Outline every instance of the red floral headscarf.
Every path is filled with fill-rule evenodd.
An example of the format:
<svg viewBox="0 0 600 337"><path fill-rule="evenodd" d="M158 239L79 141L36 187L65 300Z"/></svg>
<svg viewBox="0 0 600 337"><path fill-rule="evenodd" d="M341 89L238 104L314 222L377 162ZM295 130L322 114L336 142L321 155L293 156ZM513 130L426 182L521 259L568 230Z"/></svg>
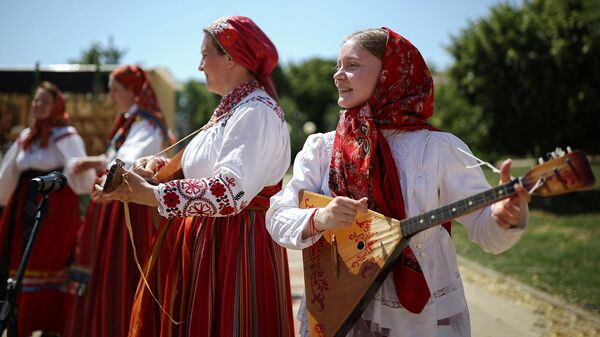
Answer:
<svg viewBox="0 0 600 337"><path fill-rule="evenodd" d="M433 81L428 68L419 51L406 39L387 28L383 28L389 33L382 62L382 70L372 96L369 101L362 106L341 111L336 133L331 163L330 188L335 195L343 195L358 199L368 196L370 207L377 209L382 207L376 195L375 187L380 187L382 177L373 169L381 164L379 152L390 152L385 140L381 134L380 129L415 130L425 128L431 129L427 122L433 113Z"/></svg>
<svg viewBox="0 0 600 337"><path fill-rule="evenodd" d="M382 62L382 70L372 96L368 102L361 106L341 111L340 118L336 131L330 165L329 187L333 196L345 196L358 200L367 196L369 208L397 219L402 219L406 217L400 182L398 178L395 162L388 144L381 132L382 129L408 130L435 129L426 123L433 113L433 81L428 68L419 51L406 39L388 28L383 28L388 35ZM407 302L406 295L400 293L408 288L397 285L398 295L404 307L413 312L420 312L429 297L427 286L421 274L417 287L424 288L421 295L415 296L414 284ZM404 266L399 264L393 274L401 275ZM405 253L414 258L409 247Z"/></svg>
<svg viewBox="0 0 600 337"><path fill-rule="evenodd" d="M34 119L33 124L28 135L22 142L22 149L26 150L30 147L32 142L39 137L40 141L40 146L45 149L48 145L48 141L51 130L54 127L66 126L71 124L69 116L65 110L65 101L62 93L58 87L52 83L47 81L42 81L38 87L38 90L41 89L50 93L54 100L53 108L49 116L44 119Z"/></svg>
<svg viewBox="0 0 600 337"><path fill-rule="evenodd" d="M205 29L228 55L232 57L234 61L249 70L258 78L259 82L271 97L277 100L278 98L273 78L271 74L278 62L278 54L275 46L263 31L249 18L241 16L229 16L217 20Z"/></svg>
<svg viewBox="0 0 600 337"><path fill-rule="evenodd" d="M136 65L123 65L113 70L111 74L112 78L117 81L134 94L134 99L136 104L140 110L153 116L152 121L158 123L163 135L165 141L172 141L172 137L169 133L165 119L161 111L156 95L146 74L143 69ZM124 112L118 119L112 132L111 131L110 139L114 138L115 135L123 126L127 122L124 117ZM133 118L136 116L130 116Z"/></svg>

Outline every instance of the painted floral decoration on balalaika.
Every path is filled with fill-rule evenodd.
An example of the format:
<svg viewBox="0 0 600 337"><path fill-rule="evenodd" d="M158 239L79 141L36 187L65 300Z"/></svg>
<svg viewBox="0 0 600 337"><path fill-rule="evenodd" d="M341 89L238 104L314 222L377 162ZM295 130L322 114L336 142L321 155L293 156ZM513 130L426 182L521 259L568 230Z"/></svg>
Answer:
<svg viewBox="0 0 600 337"><path fill-rule="evenodd" d="M592 186L595 180L586 156L582 151L566 151L557 150L550 155L551 159L531 168L523 177L515 179L507 183L420 215L399 221L371 211L366 214L359 214L351 227L324 232L321 239L303 251L304 276L310 336L345 336L369 303L407 245L411 236L418 232L482 208L509 197L515 193L514 184L522 184L533 196L551 196L581 190ZM303 190L300 197L300 208L325 207L332 198Z"/></svg>

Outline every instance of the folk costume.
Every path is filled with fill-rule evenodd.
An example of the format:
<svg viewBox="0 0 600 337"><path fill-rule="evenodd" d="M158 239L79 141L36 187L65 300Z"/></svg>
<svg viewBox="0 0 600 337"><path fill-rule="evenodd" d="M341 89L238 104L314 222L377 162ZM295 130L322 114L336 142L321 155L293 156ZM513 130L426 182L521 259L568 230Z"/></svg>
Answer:
<svg viewBox="0 0 600 337"><path fill-rule="evenodd" d="M369 208L397 219L414 216L491 188L479 168L467 170L466 165L476 164L457 149L469 150L463 142L451 134L437 131L426 123L433 113L433 81L421 54L408 40L386 28L388 38L382 62L382 70L371 99L361 106L341 111L337 131L309 136L302 151L296 156L293 178L283 190L271 199L271 207L267 215L267 227L274 239L283 246L293 249L303 249L317 241L321 233L302 240L302 232L308 225L314 209L298 209L298 194L302 189L332 196L346 196L357 200L367 196ZM407 249L348 336L471 336L467 305L458 268L456 253L448 230L439 224L413 236ZM500 253L514 245L520 237L526 224L526 215L518 227L505 230L498 226L491 215L491 206L457 219L467 228L470 238L488 252ZM308 336L305 305L300 308L301 335Z"/></svg>
<svg viewBox="0 0 600 337"><path fill-rule="evenodd" d="M7 277L14 277L26 245L33 228L36 210L43 195L29 189L29 183L32 178L45 175L53 171L60 171L66 176L68 183L64 189L50 194L47 212L40 225L29 260L18 299L18 330L20 334L27 335L36 330L59 333L64 330L64 324L69 313L66 309L67 296L64 290L66 280L68 259L74 245L81 224L79 202L77 195L84 195L90 193L93 187L95 175L92 170L76 175L72 169L74 161L79 157L86 157L86 152L82 138L70 124L69 117L65 110L65 102L61 92L55 89L54 106L50 116L44 119L35 119L32 127L23 130L17 140L8 150L0 167L0 206L5 206L0 222L0 298L5 299Z"/></svg>
<svg viewBox="0 0 600 337"><path fill-rule="evenodd" d="M106 336L125 336L129 328L129 317L140 274L134 260L133 251L124 217L124 207L121 202L97 203L92 201L89 205L85 222L79 235L70 274L70 291L73 295L73 309L66 336L87 336L91 337ZM109 138L110 142L106 154L106 168L108 169L117 158L125 162L125 168L130 169L137 158L157 154L162 148L162 143L168 139L168 130L155 94L144 71L136 65L124 65L112 71L113 78L135 94L135 103L128 111L119 115ZM154 219L156 213L154 209L140 205L130 204L130 208L133 234L139 260L146 256L158 224Z"/></svg>
<svg viewBox="0 0 600 337"><path fill-rule="evenodd" d="M281 181L290 163L289 134L282 110L275 99L275 88L270 75L277 62L277 52L270 40L250 19L242 17L226 17L212 24L207 30L233 60L250 70L259 79L240 84L231 92L223 96L210 121L185 149L181 161L184 179L170 181L160 185L155 195L160 202L159 213L168 219L161 224L152 253L145 268L152 291L167 312L162 311L143 283L139 285L131 318L130 337L145 336L293 336L293 329L287 257L284 249L273 242L266 230L264 218L269 198L279 190ZM171 318L181 324L173 324Z"/></svg>

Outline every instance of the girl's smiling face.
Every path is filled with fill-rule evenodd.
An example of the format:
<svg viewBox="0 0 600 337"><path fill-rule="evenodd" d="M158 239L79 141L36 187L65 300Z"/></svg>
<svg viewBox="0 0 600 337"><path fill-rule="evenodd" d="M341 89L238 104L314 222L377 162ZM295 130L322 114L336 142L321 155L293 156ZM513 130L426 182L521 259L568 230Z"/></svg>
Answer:
<svg viewBox="0 0 600 337"><path fill-rule="evenodd" d="M337 63L337 70L333 76L334 81L339 93L338 105L344 108L352 108L360 106L366 103L371 97L375 88L382 69L382 62L375 56L366 49L358 45L353 40L348 40L341 46Z"/></svg>

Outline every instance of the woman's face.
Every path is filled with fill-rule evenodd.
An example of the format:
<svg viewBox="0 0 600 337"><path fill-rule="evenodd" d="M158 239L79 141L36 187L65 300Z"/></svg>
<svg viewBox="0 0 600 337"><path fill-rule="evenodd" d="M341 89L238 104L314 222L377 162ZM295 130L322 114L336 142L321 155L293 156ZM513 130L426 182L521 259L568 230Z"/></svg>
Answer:
<svg viewBox="0 0 600 337"><path fill-rule="evenodd" d="M207 90L222 96L227 93L228 88L226 82L228 74L227 69L228 71L229 56L222 54L220 54L211 37L205 33L201 48L201 53L202 57L199 68L200 71L204 72L206 79L206 84Z"/></svg>
<svg viewBox="0 0 600 337"><path fill-rule="evenodd" d="M356 44L353 40L348 40L341 46L337 63L338 69L334 75L333 78L339 94L338 105L344 108L352 108L360 106L364 104L371 98L382 69L382 63L379 59L364 48Z"/></svg>
<svg viewBox="0 0 600 337"><path fill-rule="evenodd" d="M38 88L36 92L33 100L31 104L32 113L34 118L38 120L44 120L50 117L52 113L54 106L54 99L50 92L42 88Z"/></svg>
<svg viewBox="0 0 600 337"><path fill-rule="evenodd" d="M131 106L135 103L135 96L133 92L128 89L118 81L111 76L110 75L109 82L109 92L110 96L116 107L119 112L125 112L129 110Z"/></svg>

